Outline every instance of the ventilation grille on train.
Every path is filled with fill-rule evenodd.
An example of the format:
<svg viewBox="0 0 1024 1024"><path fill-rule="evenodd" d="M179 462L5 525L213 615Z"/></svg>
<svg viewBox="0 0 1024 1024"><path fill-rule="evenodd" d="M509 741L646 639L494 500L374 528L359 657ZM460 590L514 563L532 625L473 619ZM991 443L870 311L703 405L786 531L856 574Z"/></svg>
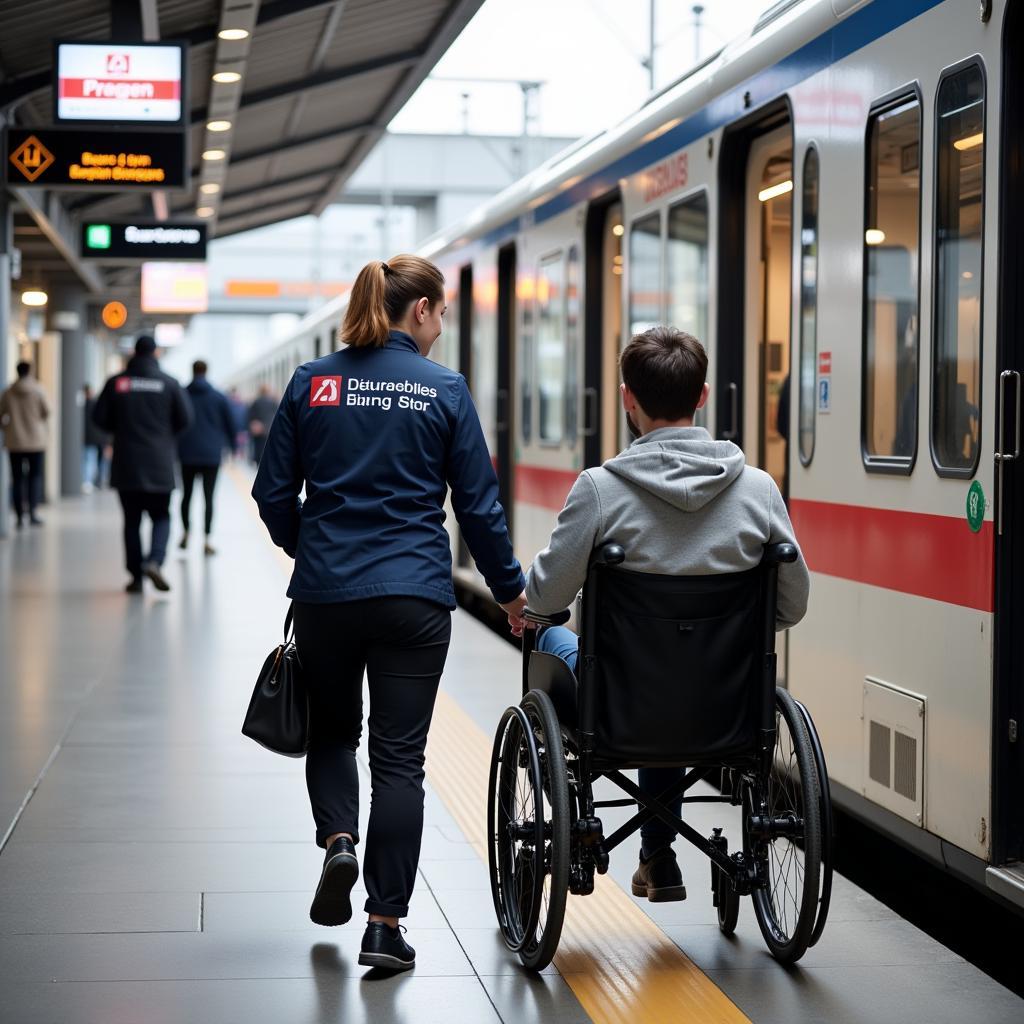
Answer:
<svg viewBox="0 0 1024 1024"><path fill-rule="evenodd" d="M909 819L923 823L923 747L925 712L925 699L868 677L865 682L863 711L866 772L864 794L877 803Z"/></svg>

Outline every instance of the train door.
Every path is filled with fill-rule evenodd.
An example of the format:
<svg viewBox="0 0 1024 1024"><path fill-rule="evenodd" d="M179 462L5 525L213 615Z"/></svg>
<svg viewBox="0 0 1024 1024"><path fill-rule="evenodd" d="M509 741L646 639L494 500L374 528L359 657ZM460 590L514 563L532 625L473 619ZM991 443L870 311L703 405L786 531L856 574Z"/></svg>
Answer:
<svg viewBox="0 0 1024 1024"><path fill-rule="evenodd" d="M994 426L995 466L996 673L994 690L993 749L993 864L1024 859L1024 716L1024 630L1020 626L1024 613L1024 453L1021 448L1021 425L1024 379L1024 300L1019 283L1024 279L1024 253L1019 242L1024 225L1024 8L1009 3L1005 18L1003 42L1002 123L998 148L1000 177L1000 213L997 287L999 297L997 373L995 381L996 419Z"/></svg>
<svg viewBox="0 0 1024 1024"><path fill-rule="evenodd" d="M623 243L624 227L621 197L617 191L591 204L588 210L586 225L584 380L582 416L584 467L598 465L616 453L622 429L618 391L618 358L622 348Z"/></svg>
<svg viewBox="0 0 1024 1024"><path fill-rule="evenodd" d="M498 256L496 407L496 464L499 486L499 498L505 510L510 535L514 536L512 519L514 510L513 491L514 460L513 456L512 401L513 360L516 316L516 250L514 244L500 250Z"/></svg>
<svg viewBox="0 0 1024 1024"><path fill-rule="evenodd" d="M474 389L473 362L473 338L474 316L473 281L473 269L471 264L463 267L459 273L458 293L456 300L458 308L457 322L458 328L458 369L469 384L475 403L480 401ZM457 560L459 568L468 569L473 565L472 557L461 530L458 533Z"/></svg>

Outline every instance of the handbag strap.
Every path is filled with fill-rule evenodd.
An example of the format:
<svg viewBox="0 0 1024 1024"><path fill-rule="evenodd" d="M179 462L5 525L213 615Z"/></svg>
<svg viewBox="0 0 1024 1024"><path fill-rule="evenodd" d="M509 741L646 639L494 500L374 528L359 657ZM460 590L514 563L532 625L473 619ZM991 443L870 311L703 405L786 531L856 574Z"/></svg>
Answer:
<svg viewBox="0 0 1024 1024"><path fill-rule="evenodd" d="M284 624L284 640L286 644L294 637L294 601L289 605Z"/></svg>

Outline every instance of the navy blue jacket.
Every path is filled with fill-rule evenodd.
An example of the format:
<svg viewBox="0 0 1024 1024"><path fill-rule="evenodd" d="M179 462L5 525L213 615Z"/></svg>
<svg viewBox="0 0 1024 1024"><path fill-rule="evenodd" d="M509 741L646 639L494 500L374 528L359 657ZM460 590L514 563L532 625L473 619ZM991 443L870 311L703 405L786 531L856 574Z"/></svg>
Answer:
<svg viewBox="0 0 1024 1024"><path fill-rule="evenodd" d="M464 377L421 356L411 336L393 330L384 348L348 348L299 367L289 383L273 421L252 493L274 542L296 560L288 595L299 601L315 603L343 602L388 595L418 596L454 608L450 538L445 526L444 502L450 485L454 511L470 551L497 601L509 602L523 590L525 581L510 542L490 455ZM305 502L298 500L304 485Z"/></svg>
<svg viewBox="0 0 1024 1024"><path fill-rule="evenodd" d="M224 449L233 450L235 437L235 421L229 400L203 377L196 377L186 388L191 400L193 415L193 422L178 438L178 454L180 462L185 465L205 466L216 466L220 464Z"/></svg>

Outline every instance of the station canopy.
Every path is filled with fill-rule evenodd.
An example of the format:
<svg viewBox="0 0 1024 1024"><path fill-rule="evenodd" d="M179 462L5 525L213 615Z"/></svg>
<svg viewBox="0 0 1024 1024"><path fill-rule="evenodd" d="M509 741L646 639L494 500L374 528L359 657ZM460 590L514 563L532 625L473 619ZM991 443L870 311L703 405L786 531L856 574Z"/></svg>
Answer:
<svg viewBox="0 0 1024 1024"><path fill-rule="evenodd" d="M29 255L47 244L66 260L80 220L193 219L203 209L213 239L307 214L319 214L339 193L403 106L479 8L484 0L62 0L0 0L0 106L8 126L47 126L54 121L53 72L54 40L103 41L126 38L120 14L141 27L140 39L187 42L188 149L192 183L187 191L147 192L14 192L22 202L15 224ZM251 25L247 38L226 41L220 33L234 24ZM79 265L73 269L96 291L95 269ZM204 160L203 154L214 147L226 154L220 162ZM225 71L240 74L236 83L217 81ZM108 281L117 280L117 270L102 270ZM223 130L211 133L211 121Z"/></svg>

